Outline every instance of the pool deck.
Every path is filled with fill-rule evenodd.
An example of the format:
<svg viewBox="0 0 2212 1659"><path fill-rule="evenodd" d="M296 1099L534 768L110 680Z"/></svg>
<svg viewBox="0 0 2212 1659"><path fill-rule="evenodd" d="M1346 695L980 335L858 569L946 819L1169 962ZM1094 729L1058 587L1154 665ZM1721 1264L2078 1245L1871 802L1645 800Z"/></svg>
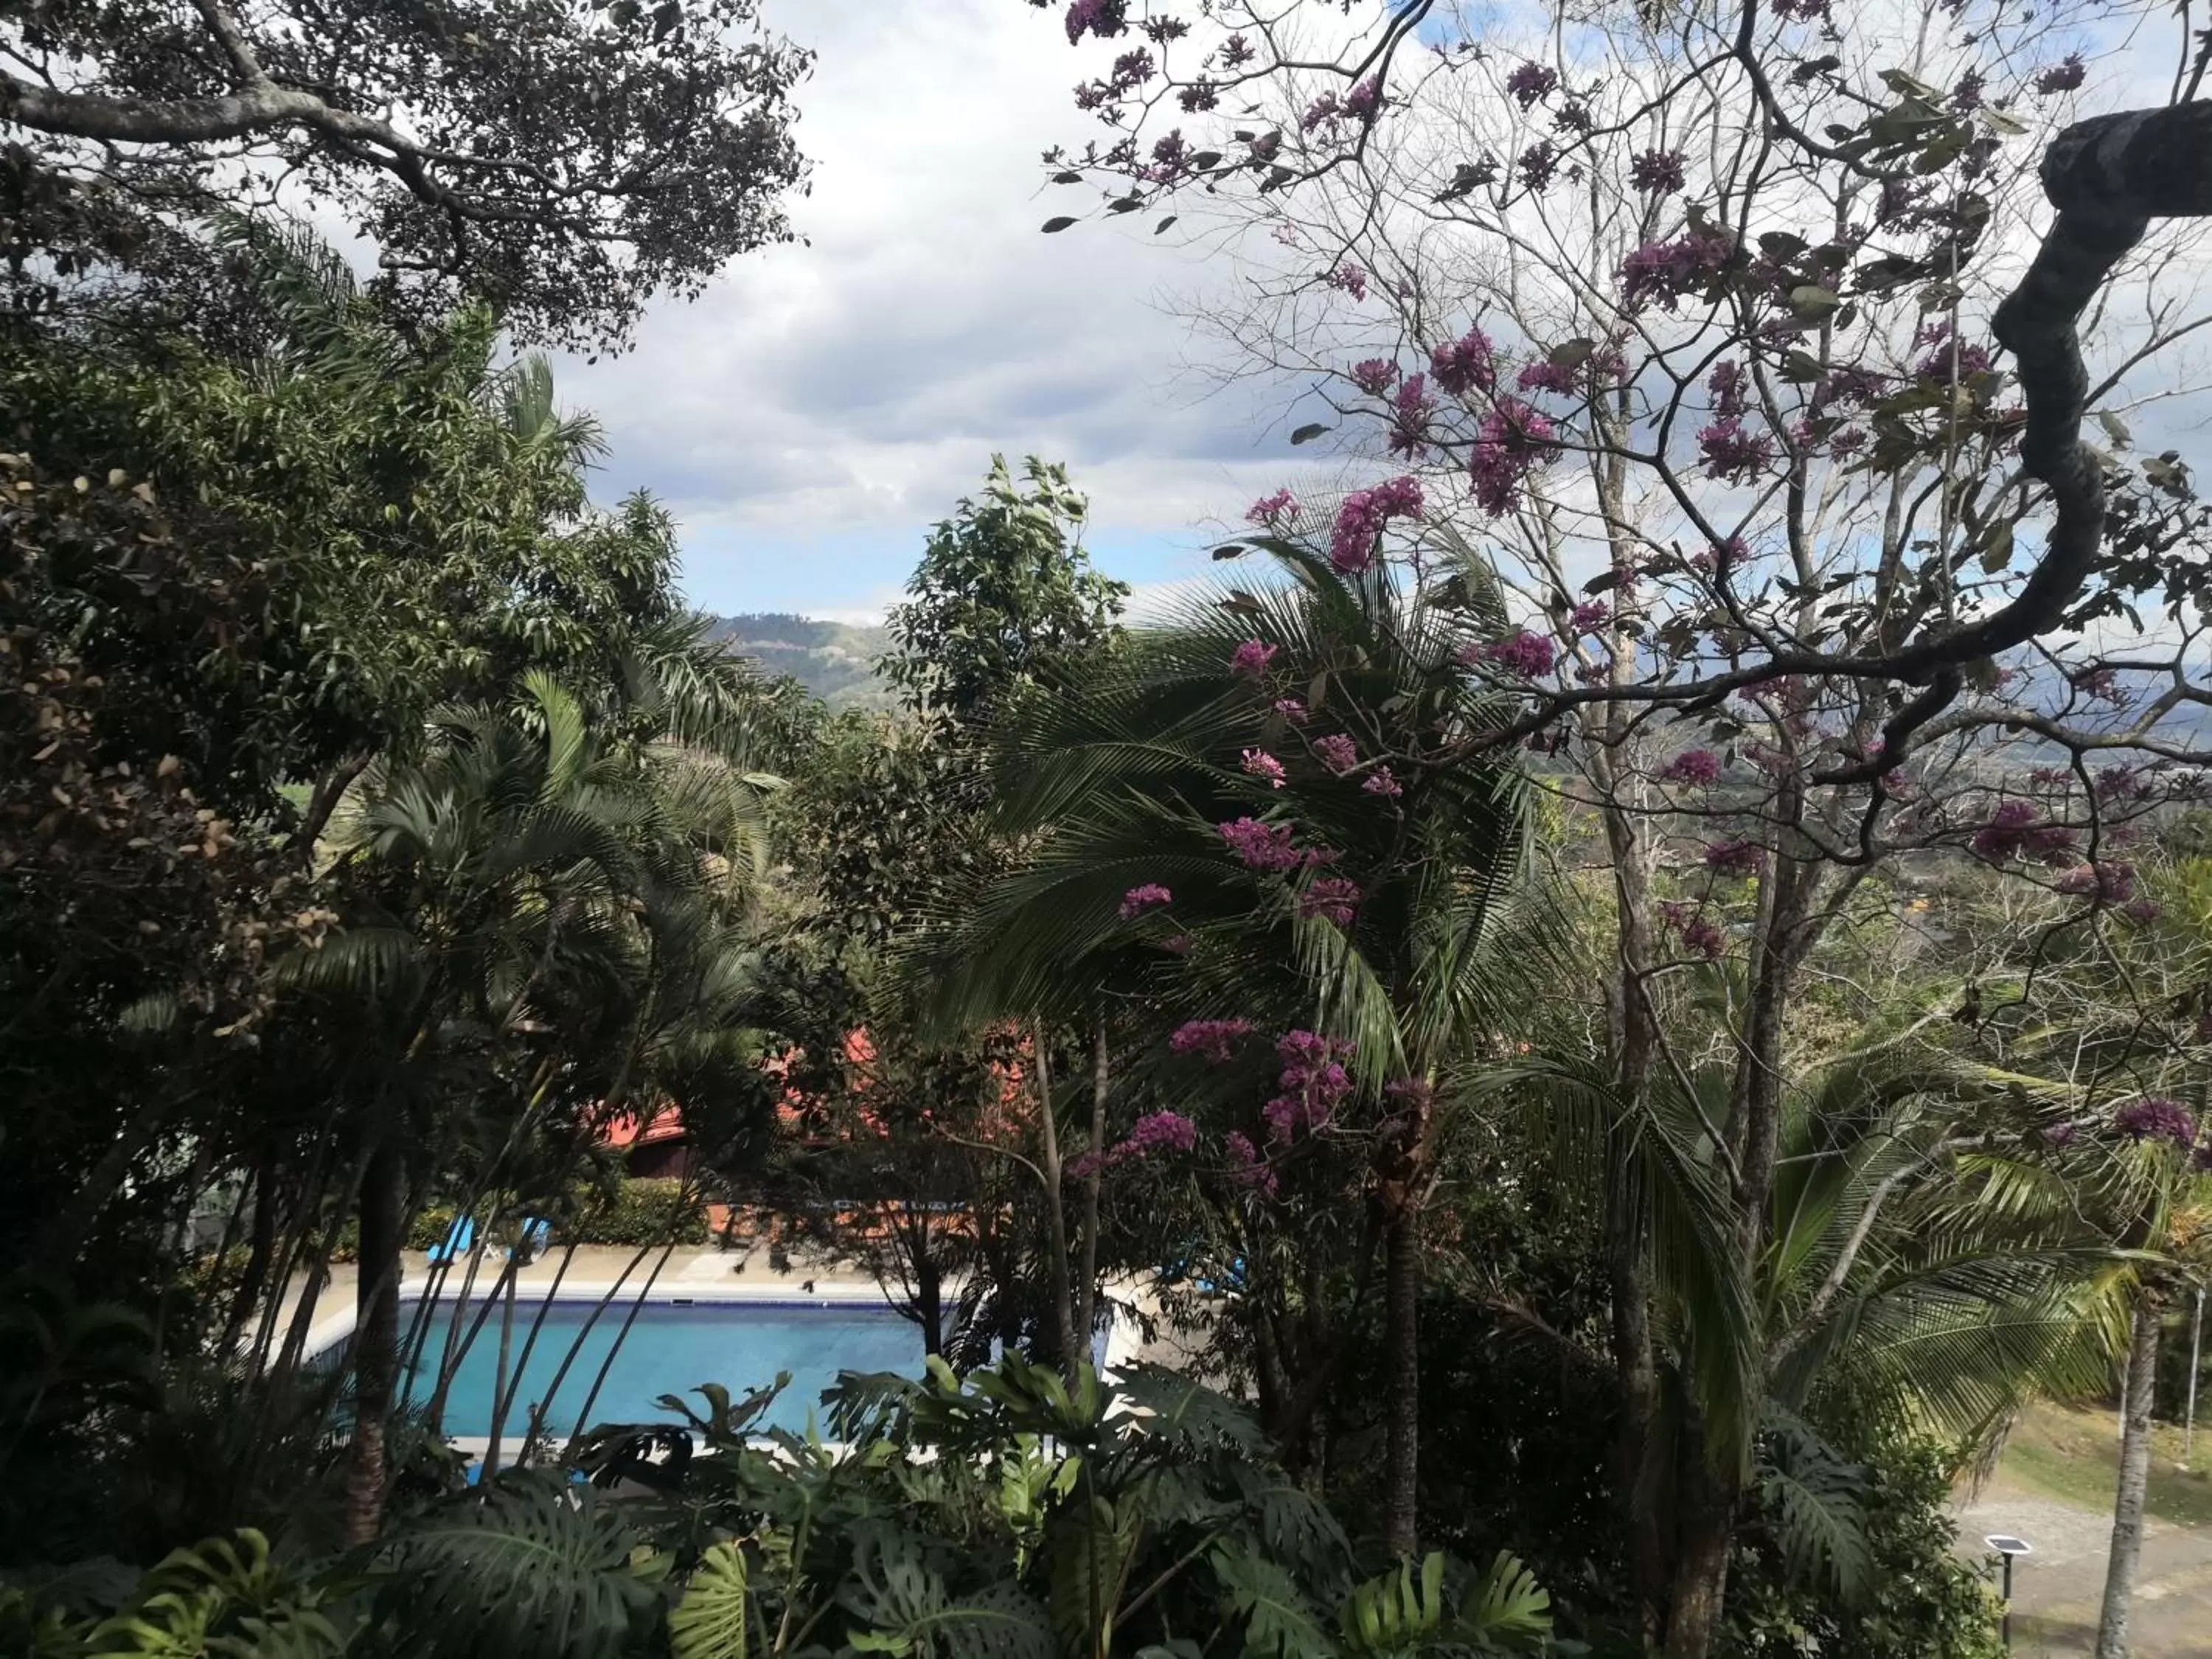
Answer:
<svg viewBox="0 0 2212 1659"><path fill-rule="evenodd" d="M876 1279L848 1261L793 1248L781 1268L770 1266L768 1250L679 1247L653 1274L657 1254L624 1246L578 1246L562 1272L563 1252L556 1249L515 1273L518 1300L599 1300L619 1285L615 1304L625 1304L644 1291L650 1277L650 1295L655 1301L795 1303L893 1305ZM349 1335L354 1328L357 1267L337 1265L319 1296L306 1346L308 1353L321 1352ZM1131 1321L1117 1321L1109 1328L1107 1364L1141 1358L1169 1358L1140 1344ZM419 1296L428 1287L434 1273L426 1253L410 1250L403 1255L402 1298ZM506 1265L502 1254L488 1250L477 1266L471 1299L490 1293ZM1146 1287L1132 1281L1108 1285L1109 1296L1143 1306L1150 1300ZM441 1294L457 1294L467 1273L465 1261L447 1273ZM288 1322L301 1288L296 1285L287 1299L284 1318Z"/></svg>

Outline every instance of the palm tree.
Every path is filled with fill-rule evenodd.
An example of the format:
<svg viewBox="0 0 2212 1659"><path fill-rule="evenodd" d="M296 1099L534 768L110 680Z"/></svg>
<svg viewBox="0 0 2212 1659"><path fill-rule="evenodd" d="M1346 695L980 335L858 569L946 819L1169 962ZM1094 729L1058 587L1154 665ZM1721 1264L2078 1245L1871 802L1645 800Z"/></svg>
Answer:
<svg viewBox="0 0 2212 1659"><path fill-rule="evenodd" d="M702 1135L745 1093L747 969L740 910L759 865L757 782L717 765L699 748L605 742L576 700L543 674L526 678L526 716L469 709L447 714L421 763L372 772L356 805L338 817L336 884L357 899L349 927L288 965L293 983L348 1008L361 1058L349 1118L356 1138L362 1242L348 1532L357 1540L374 1535L382 1498L384 1422L392 1405L401 1243L412 1188L446 1173L473 1103L491 1117L476 1133L492 1154L480 1183L496 1187L500 1164L552 1126L560 1100L572 1102L564 1131L574 1146L594 1125L574 1111L583 1102L599 1114L679 1094Z"/></svg>
<svg viewBox="0 0 2212 1659"><path fill-rule="evenodd" d="M1000 829L1031 856L945 925L916 957L949 1016L974 1022L1041 1007L1078 1026L1143 1030L1205 1016L1305 1027L1348 1045L1362 1110L1336 1121L1359 1146L1357 1204L1372 1209L1384 1263L1386 1338L1392 1362L1386 1537L1401 1554L1415 1548L1420 1218L1437 1187L1449 1092L1439 1087L1463 1063L1490 1050L1547 956L1544 907L1531 901L1527 790L1510 760L1438 767L1428 759L1454 738L1497 724L1503 713L1462 665L1493 618L1484 568L1465 547L1439 539L1424 579L1342 574L1310 550L1271 541L1279 580L1188 601L1164 623L1133 631L1122 652L1021 706L1000 728Z"/></svg>
<svg viewBox="0 0 2212 1659"><path fill-rule="evenodd" d="M1693 1057L1656 1079L1639 1110L1578 1048L1490 1072L1483 1086L1521 1094L1533 1137L1573 1187L1643 1218L1663 1392L1697 1408L1665 1413L1629 1494L1632 1526L1650 1526L1666 1558L1680 1545L1669 1530L1680 1486L1735 1469L1791 1562L1848 1601L1867 1587L1854 1478L1805 1422L1825 1403L1848 1401L1968 1452L1991 1449L2026 1400L2095 1387L2124 1340L2129 1264L2082 1197L2092 1171L2063 1149L2073 1091L1958 1052L1951 1023L1925 1018L1867 1032L1855 1048L1804 1066L1789 1085L1765 1245L1746 1275L1734 1237L1716 1123L1725 1111L1731 1063L1723 1044L1699 1044L1699 1009L1725 1005L1725 969L1698 969L1717 982L1677 1003L1669 1048Z"/></svg>

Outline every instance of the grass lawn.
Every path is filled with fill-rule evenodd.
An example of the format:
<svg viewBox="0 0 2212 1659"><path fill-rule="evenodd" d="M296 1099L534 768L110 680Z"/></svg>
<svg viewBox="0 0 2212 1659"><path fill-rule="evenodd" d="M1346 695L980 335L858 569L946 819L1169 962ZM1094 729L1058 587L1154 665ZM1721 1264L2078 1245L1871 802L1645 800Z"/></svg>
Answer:
<svg viewBox="0 0 2212 1659"><path fill-rule="evenodd" d="M2084 1408L2039 1405L2024 1414L2007 1443L2001 1467L2007 1474L2051 1496L2090 1509L2110 1510L2117 1486L2118 1439L2115 1413L2100 1407ZM2148 1505L2151 1516L2179 1524L2212 1529L2212 1426L2202 1401L2193 1468L2179 1468L2184 1436L2179 1425L2154 1424Z"/></svg>

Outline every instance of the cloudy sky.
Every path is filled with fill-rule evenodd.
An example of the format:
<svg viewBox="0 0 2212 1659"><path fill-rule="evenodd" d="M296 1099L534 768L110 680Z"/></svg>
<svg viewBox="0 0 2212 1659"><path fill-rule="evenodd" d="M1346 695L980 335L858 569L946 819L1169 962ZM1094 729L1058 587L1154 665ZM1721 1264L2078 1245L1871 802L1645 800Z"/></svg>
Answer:
<svg viewBox="0 0 2212 1659"><path fill-rule="evenodd" d="M1201 351L1171 301L1221 279L1191 252L1096 223L1048 237L1037 227L1089 188L1044 186L1038 156L1048 145L1089 136L1068 93L1091 63L1068 47L1057 15L1003 0L769 0L769 22L820 54L812 80L800 89L799 137L815 164L811 195L792 204L793 224L807 241L744 257L696 304L663 307L641 328L636 350L616 362L561 365L563 398L599 414L612 449L596 490L604 499L641 484L666 501L682 520L690 597L708 611L787 611L859 619L896 599L928 526L980 478L994 450L1066 460L1094 501L1093 554L1109 572L1146 586L1188 579L1205 568L1208 532L1290 475L1279 394L1240 390L1213 395L1189 366Z"/></svg>

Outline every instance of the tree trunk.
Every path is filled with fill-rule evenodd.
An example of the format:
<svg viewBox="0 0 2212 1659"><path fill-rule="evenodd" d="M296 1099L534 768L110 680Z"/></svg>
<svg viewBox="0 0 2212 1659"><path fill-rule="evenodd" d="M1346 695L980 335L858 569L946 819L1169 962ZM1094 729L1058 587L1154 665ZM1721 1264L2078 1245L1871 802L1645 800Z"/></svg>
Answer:
<svg viewBox="0 0 2212 1659"><path fill-rule="evenodd" d="M1668 1659L1706 1659L1717 1633L1723 1608L1739 1490L1733 1470L1716 1469L1694 1402L1684 1402L1685 1427L1679 1438L1676 1474L1676 1539L1664 1650Z"/></svg>
<svg viewBox="0 0 2212 1659"><path fill-rule="evenodd" d="M226 1317L221 1348L226 1355L235 1352L248 1321L259 1303L276 1246L277 1207L278 1204L276 1161L271 1153L261 1158L252 1179L252 1215L248 1238L248 1260Z"/></svg>
<svg viewBox="0 0 2212 1659"><path fill-rule="evenodd" d="M317 782L299 827L294 832L290 844L311 860L315 846L345 793L369 765L374 756L363 753L343 763Z"/></svg>
<svg viewBox="0 0 2212 1659"><path fill-rule="evenodd" d="M1086 1172L1083 1179L1079 1274L1075 1290L1074 1324L1087 1354L1097 1331L1097 1273L1100 1203L1109 1082L1109 1059L1106 1021L1102 1012L1095 1028L1091 1131Z"/></svg>
<svg viewBox="0 0 2212 1659"><path fill-rule="evenodd" d="M1040 1113L1041 1173L1046 1206L1047 1242L1055 1324L1061 1368L1072 1384L1085 1354L1077 1338L1062 1181L1062 1165L1059 1150L1045 1029L1041 1020L1035 1026L1036 1060Z"/></svg>
<svg viewBox="0 0 2212 1659"><path fill-rule="evenodd" d="M2124 1419L2118 1478L2107 1572L2095 1650L2095 1659L2129 1659L2129 1619L2142 1536L2151 1447L2150 1436L2161 1308L2155 1293L2144 1290L2133 1310L2128 1374L2124 1387Z"/></svg>
<svg viewBox="0 0 2212 1659"><path fill-rule="evenodd" d="M935 1253L926 1247L915 1259L915 1304L927 1356L943 1358L945 1346L942 1276Z"/></svg>
<svg viewBox="0 0 2212 1659"><path fill-rule="evenodd" d="M1662 1628L1667 1595L1668 1565L1662 1517L1665 1497L1652 1456L1657 1393L1648 1285L1642 1267L1642 1218L1625 1203L1616 1203L1607 1218L1611 1315L1610 1345L1621 1410L1613 1450L1614 1494L1626 1528L1639 1630L1647 1648L1656 1646Z"/></svg>
<svg viewBox="0 0 2212 1659"><path fill-rule="evenodd" d="M1646 1648L1656 1649L1662 1637L1669 1590L1667 1546L1668 1483L1653 1438L1659 1396L1646 1267L1649 1217L1630 1182L1617 1178L1608 1188L1604 1219L1611 1312L1609 1340L1621 1411L1612 1454L1614 1494L1626 1533L1639 1631ZM1657 1044L1648 979L1652 956L1648 852L1642 827L1618 805L1607 804L1602 815L1613 866L1619 908L1619 962L1607 986L1607 1008L1616 1086L1633 1115L1640 1115L1648 1091ZM1632 1122L1612 1130L1620 1146L1608 1163L1620 1176L1630 1168L1626 1139L1636 1131Z"/></svg>
<svg viewBox="0 0 2212 1659"><path fill-rule="evenodd" d="M495 1408L509 1393L516 1291L515 1279L510 1274L506 1282L493 1383ZM503 1423L491 1427L481 1477L487 1480L497 1473L501 1460L501 1431Z"/></svg>
<svg viewBox="0 0 2212 1659"><path fill-rule="evenodd" d="M1419 1215L1408 1206L1389 1222L1385 1237L1387 1390L1388 1411L1384 1542L1394 1555L1410 1559L1418 1548L1418 1504L1419 1394Z"/></svg>
<svg viewBox="0 0 2212 1659"><path fill-rule="evenodd" d="M370 1156L361 1194L356 1326L353 1339L355 1380L355 1425L348 1462L343 1522L344 1542L350 1547L372 1542L380 1529L387 1481L386 1431L392 1409L398 1345L404 1160L398 1139L387 1131Z"/></svg>

